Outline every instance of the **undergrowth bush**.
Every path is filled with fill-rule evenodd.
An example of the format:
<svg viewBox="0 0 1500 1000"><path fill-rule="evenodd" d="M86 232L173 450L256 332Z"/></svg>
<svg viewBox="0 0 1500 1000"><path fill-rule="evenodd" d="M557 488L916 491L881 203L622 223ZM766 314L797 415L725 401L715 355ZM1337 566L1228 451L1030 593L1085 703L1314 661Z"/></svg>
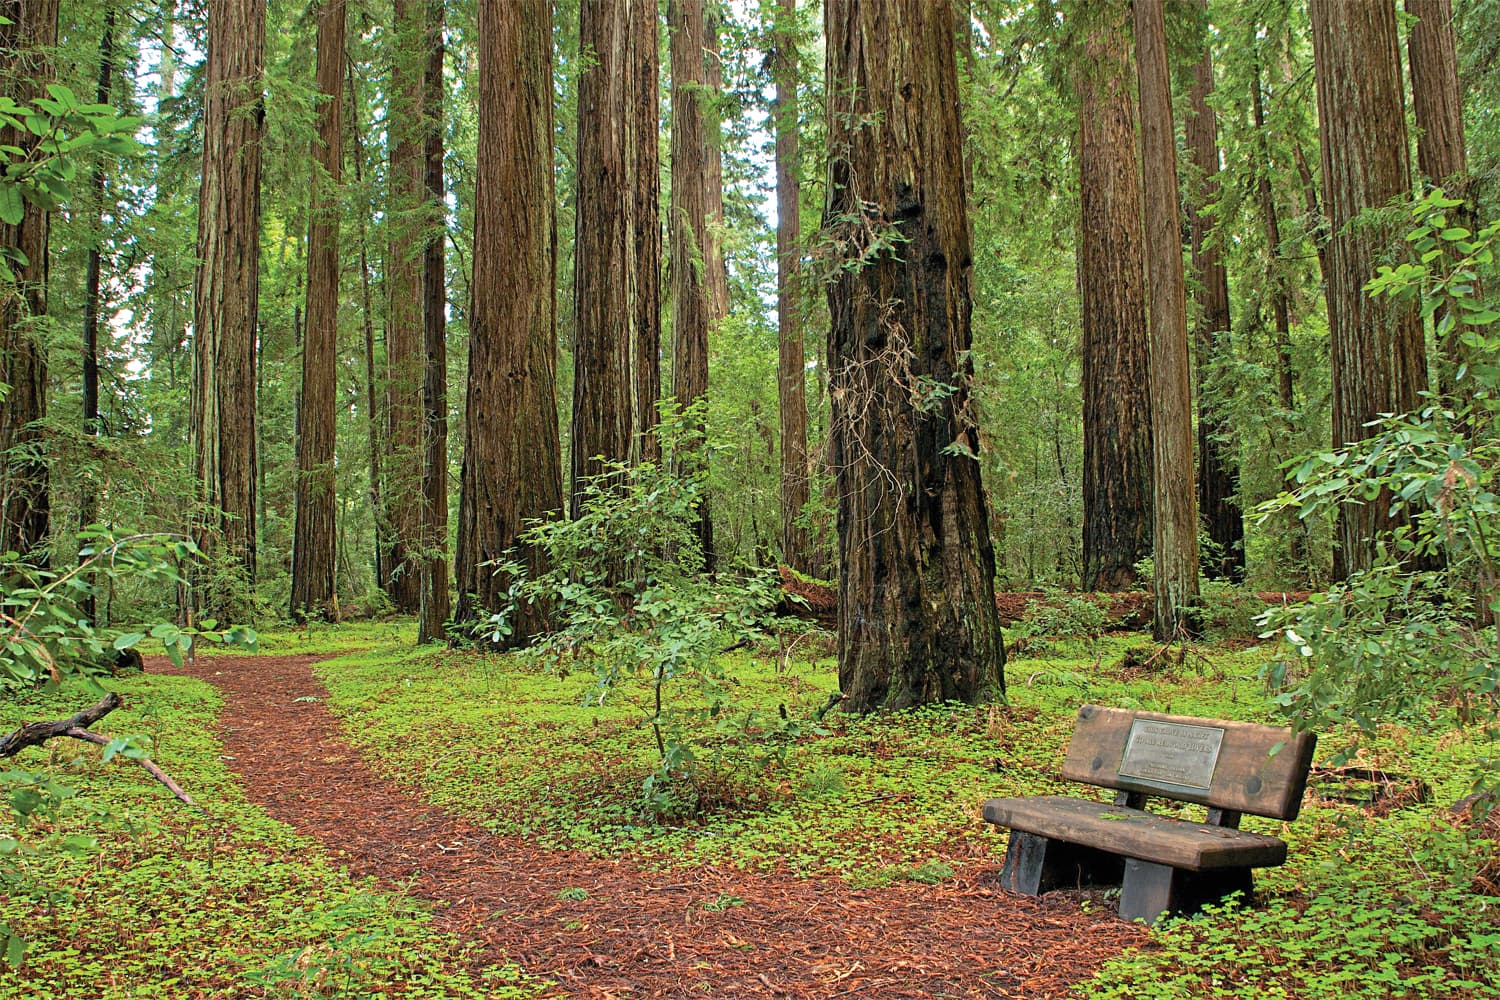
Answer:
<svg viewBox="0 0 1500 1000"><path fill-rule="evenodd" d="M1384 268L1368 287L1369 294L1414 298L1434 325L1440 343L1461 345L1468 364L1457 370L1453 398L1432 397L1419 412L1382 417L1367 440L1305 457L1295 465L1295 489L1262 508L1267 515L1291 508L1304 518L1331 519L1346 505L1385 503L1403 525L1379 540L1374 562L1301 605L1271 609L1263 616L1263 637L1279 639L1278 653L1264 673L1280 705L1301 727L1323 729L1350 723L1358 736L1369 736L1383 720L1411 720L1433 708L1453 708L1459 722L1477 724L1490 740L1500 739L1500 659L1493 619L1500 610L1500 443L1494 418L1500 406L1500 336L1495 333L1500 312L1473 296L1480 272L1492 272L1500 224L1477 234L1449 225L1446 212L1459 204L1438 190L1417 201L1412 210L1415 226L1409 236L1416 260ZM1488 759L1473 772L1474 788L1489 793L1500 791L1500 763Z"/></svg>
<svg viewBox="0 0 1500 1000"><path fill-rule="evenodd" d="M545 553L548 572L529 579L522 564L510 561L498 568L512 579L512 605L495 613L489 624L492 639L508 635L516 601L553 608L554 628L523 655L562 675L577 667L592 672L594 684L587 699L600 706L618 690L622 677L645 677L650 689L644 715L657 749L658 764L641 785L642 802L660 819L692 816L738 797L732 786L748 747L762 758L777 756L809 727L780 705L774 714L737 704L720 656L727 650L751 645L780 625L773 611L782 597L779 582L771 572L749 567L721 568L716 575L706 572L704 552L694 529L703 497L703 459L674 465L673 456L711 450L694 426L696 408L678 416L668 407L659 430L664 452L661 463L615 464L585 483L577 517L534 524L522 538ZM703 740L700 723L710 725L714 739ZM684 699L678 691L691 687L695 699Z"/></svg>

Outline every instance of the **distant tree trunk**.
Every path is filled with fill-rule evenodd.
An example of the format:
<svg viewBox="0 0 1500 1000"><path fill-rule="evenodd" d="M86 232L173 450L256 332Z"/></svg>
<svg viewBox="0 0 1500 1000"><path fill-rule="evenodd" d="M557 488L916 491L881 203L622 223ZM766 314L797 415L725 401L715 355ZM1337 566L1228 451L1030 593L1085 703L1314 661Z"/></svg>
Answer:
<svg viewBox="0 0 1500 1000"><path fill-rule="evenodd" d="M48 369L46 346L40 321L47 313L49 213L27 202L20 224L0 223L0 248L21 253L26 264L12 263L18 294L5 296L0 306L0 382L10 387L0 408L0 551L17 551L34 563L46 563L50 512L49 476L42 422L46 416ZM58 0L3 0L0 13L9 23L0 24L0 72L5 78L5 93L20 103L47 96L44 86L55 77L50 55L58 40ZM0 144L32 150L40 140L26 131L0 127Z"/></svg>
<svg viewBox="0 0 1500 1000"><path fill-rule="evenodd" d="M394 33L391 49L392 94L388 131L389 164L388 231L390 235L385 270L387 301L387 415L385 481L386 521L390 530L389 577L382 582L396 609L407 614L420 612L420 560L423 502L422 472L423 464L424 304L421 265L425 219L423 190L425 159L422 95L423 88L426 0L395 0L393 9Z"/></svg>
<svg viewBox="0 0 1500 1000"><path fill-rule="evenodd" d="M82 341L82 399L83 435L96 438L101 434L99 394L99 335L100 331L102 251L107 181L103 158L95 164L90 183L96 200L95 230L86 261ZM99 48L99 63L96 90L96 104L110 104L114 64L115 12L113 6L105 6ZM99 503L95 485L90 476L83 476L80 482L79 528L83 529L99 520ZM97 615L95 595L91 590L79 603L80 610L92 623ZM80 550L80 562L85 558Z"/></svg>
<svg viewBox="0 0 1500 1000"><path fill-rule="evenodd" d="M1082 585L1090 591L1127 590L1136 580L1135 565L1151 554L1152 469L1151 408L1144 252L1142 246L1140 186L1136 150L1137 111L1129 43L1128 4L1115 0L1093 7L1083 66L1075 78L1079 101L1081 217L1077 275L1081 292L1084 454L1083 485L1084 516Z"/></svg>
<svg viewBox="0 0 1500 1000"><path fill-rule="evenodd" d="M1198 507L1207 537L1214 543L1214 554L1203 563L1212 578L1241 581L1245 568L1243 521L1237 498L1238 476L1229 439L1233 430L1204 390L1211 356L1218 348L1218 341L1231 330L1228 278L1219 247L1210 243L1213 221L1208 211L1219 199L1219 155L1217 122L1209 101L1214 89L1211 43L1205 34L1203 55L1195 66L1190 98L1191 113L1185 129L1195 171L1190 224L1193 267L1197 277L1197 325L1194 338L1198 381ZM1207 18L1207 0L1199 0L1199 8Z"/></svg>
<svg viewBox="0 0 1500 1000"><path fill-rule="evenodd" d="M1272 160L1266 126L1260 63L1256 61L1252 68L1252 118L1256 130L1259 161L1257 169L1257 192L1265 233L1268 255L1265 286L1270 295L1276 363L1278 399L1287 433L1295 429L1294 416L1296 405L1293 361L1291 352L1288 262L1283 251L1279 214L1271 182ZM1299 567L1306 563L1305 535L1308 527L1291 510L1285 514L1284 534L1291 563ZM1252 29L1251 47L1257 42Z"/></svg>
<svg viewBox="0 0 1500 1000"><path fill-rule="evenodd" d="M344 50L346 8L344 0L323 0L317 14L316 87L319 95L317 135L311 153L314 164L310 200L305 334L303 339L301 405L298 412L296 506L292 560L291 615L298 620L310 615L332 619L338 617L335 596L336 536L336 366L340 288L339 245L340 196L342 172Z"/></svg>
<svg viewBox="0 0 1500 1000"><path fill-rule="evenodd" d="M704 44L713 23L705 18L704 0L671 0L668 7L672 85L672 188L670 232L673 357L673 397L682 410L705 397L708 391L708 332L722 314L717 312L715 276L721 265L715 258L716 247L713 166L721 155L713 141L718 131L709 75L709 60L718 47ZM708 569L712 569L714 560L712 521L706 496L700 502L697 533ZM679 454L675 458L683 472L701 472L701 447L696 455Z"/></svg>
<svg viewBox="0 0 1500 1000"><path fill-rule="evenodd" d="M374 565L377 584L382 586L388 574L386 563L388 547L381 461L381 410L375 346L373 300L368 247L367 213L373 216L374 204L366 202L356 216L358 223L361 312L365 367L365 396L369 481L367 494L374 521ZM364 192L364 146L358 111L360 106L353 61L348 66L349 117L356 187Z"/></svg>
<svg viewBox="0 0 1500 1000"><path fill-rule="evenodd" d="M952 15L947 6L919 0L828 0L825 7L830 165L825 224L851 260L870 254L861 267L840 273L829 286L833 462L838 478L840 561L838 633L840 684L847 710L866 712L950 699L976 701L1003 691L1004 650L994 599L994 561L979 470L977 432L969 417L970 347L969 245ZM932 382L952 387L953 393L938 401L918 399Z"/></svg>
<svg viewBox="0 0 1500 1000"><path fill-rule="evenodd" d="M1291 354L1290 329L1290 309L1279 215L1271 182L1272 161L1267 132L1259 62L1253 67L1252 90L1252 112L1260 161L1257 171L1257 197L1260 204L1268 251L1267 285L1271 298L1277 365L1278 398L1283 410L1289 413L1295 409L1294 376Z"/></svg>
<svg viewBox="0 0 1500 1000"><path fill-rule="evenodd" d="M1419 170L1431 184L1443 187L1446 195L1462 202L1449 213L1451 224L1474 232L1479 228L1470 185L1465 143L1462 93L1458 69L1451 0L1406 0L1406 13L1417 19L1408 33L1408 49L1412 78L1413 105L1418 132L1417 149ZM1469 360L1456 332L1439 345L1443 358L1441 383L1443 395L1458 407L1472 401L1472 390L1462 391L1456 372ZM1474 298L1482 298L1482 288L1475 286Z"/></svg>
<svg viewBox="0 0 1500 1000"><path fill-rule="evenodd" d="M558 515L563 503L555 389L556 375L556 230L554 218L552 18L550 0L480 0L480 75L478 172L475 195L474 270L464 448L457 548L458 622L481 627L486 613L506 609L511 578L488 565L519 545L517 557L534 577L547 569L542 550L517 542L528 521ZM519 646L547 627L545 608L525 604L517 609L501 647Z"/></svg>
<svg viewBox="0 0 1500 1000"><path fill-rule="evenodd" d="M1330 225L1327 284L1333 388L1333 444L1337 449L1370 436L1366 424L1384 412L1406 412L1417 406L1427 385L1425 347L1416 304L1387 297L1373 298L1362 291L1382 255L1404 230L1405 216L1374 224L1359 218L1365 211L1381 208L1410 190L1410 171L1395 9L1392 4L1314 1L1310 4L1322 150L1324 203ZM1404 518L1390 515L1390 498L1384 495L1369 502L1346 505L1340 512L1334 563L1335 579L1373 566L1377 546Z"/></svg>
<svg viewBox="0 0 1500 1000"><path fill-rule="evenodd" d="M813 573L812 546L807 529L797 523L809 499L810 460L807 441L806 370L798 284L800 257L800 192L798 94L798 56L796 36L796 0L778 0L776 29L773 38L775 162L778 218L777 243L778 384L780 423L781 546L783 562L802 573Z"/></svg>
<svg viewBox="0 0 1500 1000"><path fill-rule="evenodd" d="M1198 516L1194 480L1191 399L1175 136L1162 0L1135 0L1137 70L1140 84L1142 136L1143 192L1151 325L1151 370L1154 504L1153 549L1155 599L1154 632L1159 640L1170 639L1192 624L1183 612L1199 602Z"/></svg>
<svg viewBox="0 0 1500 1000"><path fill-rule="evenodd" d="M242 573L245 594L198 593L199 609L241 613L256 572L257 465L256 360L259 284L261 145L264 127L263 80L265 36L265 0L209 0L203 168L199 200L198 255L200 262L195 280L193 434L196 477L209 522L198 531L199 545L210 550L217 540Z"/></svg>
<svg viewBox="0 0 1500 1000"><path fill-rule="evenodd" d="M574 384L571 439L572 485L571 514L578 516L586 480L604 472L610 463L627 463L636 456L634 410L635 396L632 291L636 258L635 195L629 182L639 166L633 143L631 4L640 0L598 0L580 5L580 50L592 54L593 61L580 77L576 169L577 176L574 281Z"/></svg>
<svg viewBox="0 0 1500 1000"><path fill-rule="evenodd" d="M423 389L424 411L422 485L423 489L419 618L419 643L440 641L451 610L448 569L448 431L446 313L446 254L447 237L443 161L444 82L443 0L428 0L426 27L427 63L423 80L424 172L425 218L422 287L425 359Z"/></svg>
<svg viewBox="0 0 1500 1000"><path fill-rule="evenodd" d="M658 139L661 128L658 9L652 0L633 0L630 14L632 34L631 69L635 81L631 144L635 154L635 170L631 188L634 194L635 256L635 290L632 296L634 320L635 418L640 462L657 463L661 460L660 442L655 432L659 419L658 407L661 397L661 293L662 237L660 215L660 160Z"/></svg>

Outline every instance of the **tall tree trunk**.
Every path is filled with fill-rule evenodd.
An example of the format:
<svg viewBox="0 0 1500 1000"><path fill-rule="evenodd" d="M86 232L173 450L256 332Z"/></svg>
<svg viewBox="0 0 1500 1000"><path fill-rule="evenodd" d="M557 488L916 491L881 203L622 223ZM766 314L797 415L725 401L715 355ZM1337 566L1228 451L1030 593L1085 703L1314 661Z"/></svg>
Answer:
<svg viewBox="0 0 1500 1000"><path fill-rule="evenodd" d="M483 627L484 613L506 608L511 579L489 565L519 544L517 556L533 577L546 569L542 550L517 541L529 520L557 516L563 504L555 390L556 370L556 239L552 145L553 123L551 0L480 0L479 166L475 194L474 270L464 448L457 551L458 621ZM525 604L518 609L500 646L518 646L546 628L546 608Z"/></svg>
<svg viewBox="0 0 1500 1000"><path fill-rule="evenodd" d="M424 128L422 117L426 0L395 0L393 14L395 30L391 49L392 87L388 134L389 164L388 229L390 236L385 271L387 302L387 425L384 493L390 534L389 576L383 583L396 609L407 614L420 612L420 559L423 498L422 477L423 462L424 306L421 267L425 219L423 187L425 163Z"/></svg>
<svg viewBox="0 0 1500 1000"><path fill-rule="evenodd" d="M1416 19L1408 34L1408 49L1412 79L1413 106L1418 130L1417 147L1419 169L1429 183L1443 187L1446 194L1462 203L1449 212L1452 225L1477 231L1477 216L1470 188L1452 6L1450 0L1406 0L1406 13ZM1443 394L1456 408L1472 402L1472 387L1460 386L1457 371L1469 361L1456 329L1439 345L1442 353L1441 384ZM1472 294L1477 299L1483 296L1477 282Z"/></svg>
<svg viewBox="0 0 1500 1000"><path fill-rule="evenodd" d="M1273 165L1266 123L1260 64L1258 58L1252 68L1252 117L1256 132L1259 163L1257 167L1257 194L1267 243L1266 288L1270 294L1277 379L1277 393L1287 435L1296 429L1294 415L1296 409L1294 371L1291 350L1289 293L1288 288L1290 265L1283 250L1279 214L1271 181ZM1287 511L1283 532L1291 565L1305 568L1306 552L1304 538L1308 528L1294 512ZM1251 46L1258 44L1252 28Z"/></svg>
<svg viewBox="0 0 1500 1000"><path fill-rule="evenodd" d="M1085 68L1076 76L1080 127L1079 150L1081 209L1078 267L1082 321L1083 427L1083 587L1089 590L1116 591L1129 588L1136 580L1135 565L1151 554L1152 469L1151 408L1144 252L1142 246L1140 186L1136 150L1137 114L1126 3L1115 0L1088 9L1092 22L1085 43Z"/></svg>
<svg viewBox="0 0 1500 1000"><path fill-rule="evenodd" d="M1252 114L1257 136L1259 162L1257 172L1257 192L1267 244L1268 261L1266 286L1270 292L1277 362L1278 399L1284 412L1290 413L1295 409L1294 375L1291 356L1289 295L1287 285L1287 263L1282 247L1280 220L1271 182L1272 160L1266 124L1260 65L1257 61L1253 67L1252 86Z"/></svg>
<svg viewBox="0 0 1500 1000"><path fill-rule="evenodd" d="M199 199L198 254L200 262L195 281L193 434L196 478L208 521L198 532L200 548L222 542L222 552L240 568L244 593L198 593L199 608L242 614L256 574L257 473L256 362L259 282L261 147L264 125L263 80L265 36L265 0L209 0L203 170Z"/></svg>
<svg viewBox="0 0 1500 1000"><path fill-rule="evenodd" d="M375 207L364 192L364 163L365 153L359 115L360 102L353 61L348 64L347 90L349 97L350 136L353 146L353 161L356 185L365 201L356 215L358 223L361 312L365 367L365 393L368 463L368 499L374 522L374 564L377 584L383 588L388 572L386 561L389 548L385 505L382 492L381 435L382 415L375 348L374 315L367 219L373 216Z"/></svg>
<svg viewBox="0 0 1500 1000"><path fill-rule="evenodd" d="M1197 321L1194 338L1198 384L1198 506L1207 538L1213 543L1213 555L1204 561L1204 568L1212 578L1240 581L1245 571L1244 528L1237 497L1238 476L1229 439L1233 430L1205 389L1210 358L1231 329L1228 277L1218 245L1211 242L1213 225L1210 209L1219 199L1219 155L1217 121L1209 103L1214 87L1211 41L1205 33L1203 56L1195 66L1190 98L1190 114L1185 129L1195 171L1190 223L1193 268L1197 276ZM1199 8L1207 19L1207 0L1199 0Z"/></svg>
<svg viewBox="0 0 1500 1000"><path fill-rule="evenodd" d="M593 0L580 5L580 50L592 54L593 60L580 77L576 169L577 178L574 280L574 384L571 441L573 517L578 515L586 480L605 472L611 463L629 463L634 453L634 346L630 323L636 240L633 212L635 197L629 182L638 162L632 146L631 3L643 0Z"/></svg>
<svg viewBox="0 0 1500 1000"><path fill-rule="evenodd" d="M47 545L50 516L50 492L45 436L40 423L46 418L48 367L42 319L47 312L49 213L28 201L18 224L0 223L0 248L19 253L26 263L12 262L17 294L6 294L0 305L0 382L10 388L0 407L0 551L17 551L34 563L48 562ZM0 4L0 68L6 94L20 103L47 96L45 86L55 76L50 54L58 41L58 0L3 0ZM0 144L32 151L40 140L25 129L0 128Z"/></svg>
<svg viewBox="0 0 1500 1000"><path fill-rule="evenodd" d="M969 420L971 317L969 242L951 10L924 0L827 0L825 11L830 169L825 224L852 261L867 258L829 283L833 463L838 475L840 560L838 631L840 685L846 709L863 712L949 699L975 701L1003 691L1004 650L994 599L994 562L977 455L977 431ZM937 403L919 400L923 384L952 386L953 393Z"/></svg>
<svg viewBox="0 0 1500 1000"><path fill-rule="evenodd" d="M1140 87L1143 162L1152 166L1143 172L1146 258L1150 295L1154 522L1153 549L1155 598L1154 633L1159 640L1170 639L1192 624L1183 612L1198 603L1198 517L1194 480L1191 399L1175 136L1162 0L1135 0L1137 70Z"/></svg>
<svg viewBox="0 0 1500 1000"><path fill-rule="evenodd" d="M1393 4L1314 1L1310 4L1322 149L1324 206L1330 223L1327 283L1333 388L1333 444L1338 449L1369 436L1368 423L1384 412L1406 412L1417 406L1427 385L1425 346L1416 304L1387 297L1373 298L1362 291L1383 253L1401 236L1401 219L1372 224L1360 214L1382 207L1409 191L1410 172L1396 16ZM1404 518L1390 513L1390 498L1386 495L1369 502L1347 504L1340 512L1334 563L1335 579L1373 566L1377 547Z"/></svg>
<svg viewBox="0 0 1500 1000"><path fill-rule="evenodd" d="M710 46L704 45L712 24L705 16L704 0L671 0L668 8L672 86L672 188L670 232L673 357L673 393L677 406L683 410L708 395L708 333L719 317L715 277L723 265L714 258L717 246L713 165L720 155L714 140L717 117L709 75ZM700 500L697 534L709 570L714 562L712 524L707 496ZM684 473L703 472L701 446L675 456ZM700 420L694 427L701 432L704 426Z"/></svg>
<svg viewBox="0 0 1500 1000"><path fill-rule="evenodd" d="M660 441L655 432L659 419L658 407L661 397L661 295L662 237L660 215L660 156L658 139L661 128L658 7L650 0L633 0L631 7L631 70L635 82L631 140L635 167L631 188L634 194L633 219L636 232L635 244L633 308L634 322L634 408L639 460L655 464L661 461Z"/></svg>
<svg viewBox="0 0 1500 1000"><path fill-rule="evenodd" d="M423 488L419 624L419 643L440 641L451 610L448 569L448 426L446 318L446 255L447 237L443 163L444 42L443 37L443 0L427 0L427 61L423 85L425 230L422 281L425 360L423 390L424 417L422 483Z"/></svg>
<svg viewBox="0 0 1500 1000"><path fill-rule="evenodd" d="M305 334L303 338L301 404L298 415L296 504L292 560L291 613L295 620L310 615L332 619L337 617L335 593L336 539L336 365L340 292L339 231L342 172L344 48L346 16L345 0L323 0L317 14L316 88L319 94L317 136L311 149L314 166L310 199Z"/></svg>
<svg viewBox="0 0 1500 1000"><path fill-rule="evenodd" d="M102 248L107 190L107 176L102 157L92 170L91 185L95 200L95 230L86 261L82 341L82 429L85 437L98 437L101 433L99 399L99 346L101 299ZM96 104L110 104L114 64L115 11L112 5L105 8L99 48L99 63L96 90ZM84 476L80 483L79 529L85 529L99 518L99 503L95 485L90 476ZM79 603L80 611L91 621L96 619L97 609L95 596L91 589ZM87 545L80 545L80 563L85 557L81 551Z"/></svg>
<svg viewBox="0 0 1500 1000"><path fill-rule="evenodd" d="M778 224L777 243L778 384L780 427L781 546L783 562L802 573L813 573L812 546L807 529L798 522L809 499L810 463L807 440L806 369L798 283L800 256L800 195L797 21L796 0L778 0L773 46L775 159Z"/></svg>

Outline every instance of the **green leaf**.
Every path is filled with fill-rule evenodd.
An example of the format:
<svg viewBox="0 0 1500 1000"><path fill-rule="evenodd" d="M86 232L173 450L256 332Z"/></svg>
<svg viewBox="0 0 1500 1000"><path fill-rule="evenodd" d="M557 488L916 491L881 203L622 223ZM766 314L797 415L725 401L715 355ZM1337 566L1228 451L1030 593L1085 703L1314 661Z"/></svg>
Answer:
<svg viewBox="0 0 1500 1000"><path fill-rule="evenodd" d="M9 184L0 184L0 221L10 225L19 225L24 217L24 203L19 188Z"/></svg>
<svg viewBox="0 0 1500 1000"><path fill-rule="evenodd" d="M133 632L120 635L114 640L113 647L116 651L123 651L130 648L143 640L147 637L145 633L139 632Z"/></svg>

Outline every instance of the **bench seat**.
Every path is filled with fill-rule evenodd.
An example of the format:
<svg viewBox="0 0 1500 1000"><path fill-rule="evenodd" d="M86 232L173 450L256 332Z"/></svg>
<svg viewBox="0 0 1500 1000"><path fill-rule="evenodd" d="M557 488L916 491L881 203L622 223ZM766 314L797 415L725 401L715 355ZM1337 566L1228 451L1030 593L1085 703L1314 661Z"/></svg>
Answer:
<svg viewBox="0 0 1500 1000"><path fill-rule="evenodd" d="M1280 866L1287 858L1287 845L1278 838L1221 826L1189 822L1113 804L1062 796L1044 796L1025 798L999 798L986 801L982 809L985 821L1053 840L1086 845L1120 856L1192 871Z"/></svg>

